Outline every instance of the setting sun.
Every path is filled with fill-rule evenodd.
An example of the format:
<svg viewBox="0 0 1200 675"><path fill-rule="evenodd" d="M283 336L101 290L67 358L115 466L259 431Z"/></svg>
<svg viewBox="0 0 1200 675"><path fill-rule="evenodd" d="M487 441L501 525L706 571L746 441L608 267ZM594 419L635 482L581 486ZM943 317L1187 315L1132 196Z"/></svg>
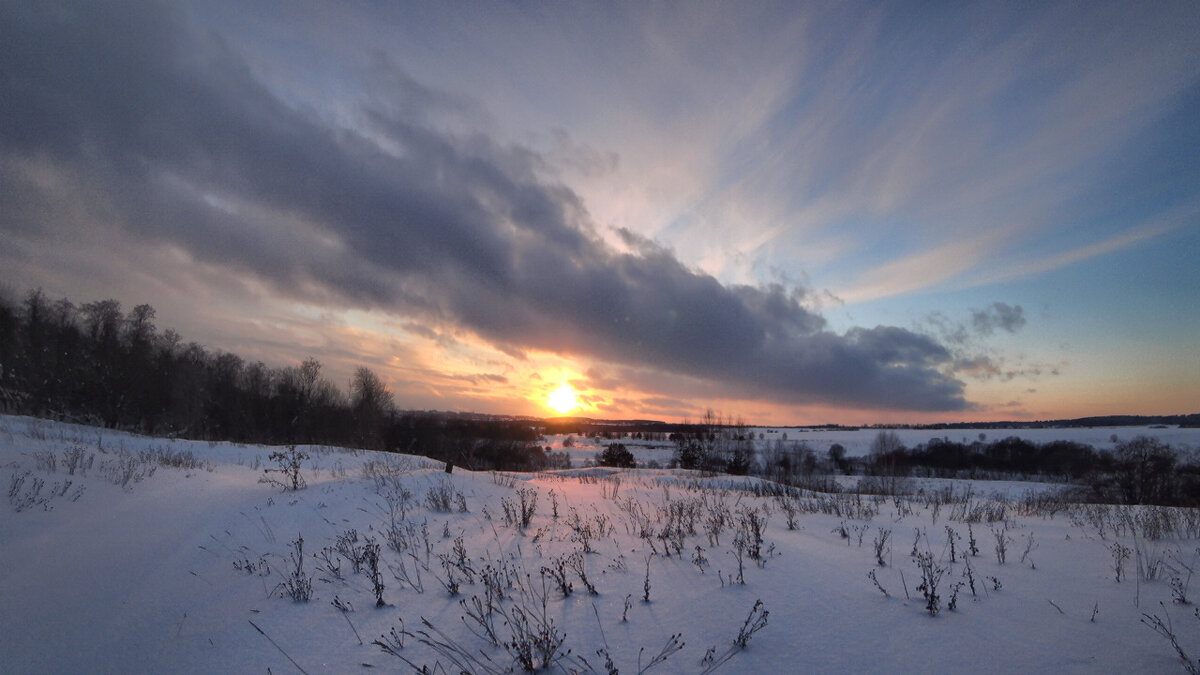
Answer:
<svg viewBox="0 0 1200 675"><path fill-rule="evenodd" d="M548 395L546 401L546 406L560 414L566 414L574 410L579 407L579 402L577 396L577 392L568 384L564 383Z"/></svg>

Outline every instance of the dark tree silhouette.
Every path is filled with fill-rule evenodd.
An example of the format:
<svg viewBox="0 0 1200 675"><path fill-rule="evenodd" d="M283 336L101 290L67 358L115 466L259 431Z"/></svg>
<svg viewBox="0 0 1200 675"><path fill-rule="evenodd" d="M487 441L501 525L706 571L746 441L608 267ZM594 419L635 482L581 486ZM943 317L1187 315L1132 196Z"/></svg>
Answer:
<svg viewBox="0 0 1200 675"><path fill-rule="evenodd" d="M385 426L389 422L393 412L393 395L386 385L376 374L366 367L358 367L355 372L351 381L350 404L356 427L359 444L365 447L380 448L383 443Z"/></svg>

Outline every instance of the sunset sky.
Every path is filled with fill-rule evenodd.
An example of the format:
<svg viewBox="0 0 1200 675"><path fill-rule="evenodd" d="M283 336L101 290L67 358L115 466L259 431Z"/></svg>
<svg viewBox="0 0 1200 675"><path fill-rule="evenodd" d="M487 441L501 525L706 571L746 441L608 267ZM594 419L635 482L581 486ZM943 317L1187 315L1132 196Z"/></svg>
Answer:
<svg viewBox="0 0 1200 675"><path fill-rule="evenodd" d="M158 323L208 347L282 367L313 355L343 391L354 367L368 366L388 383L400 408L548 415L550 398L575 414L613 418L696 419L707 407L760 424L959 421L1200 412L1200 7L1194 2L883 3L275 2L47 2L0 2L0 290L17 299L33 288L78 302L109 298L156 307Z"/></svg>

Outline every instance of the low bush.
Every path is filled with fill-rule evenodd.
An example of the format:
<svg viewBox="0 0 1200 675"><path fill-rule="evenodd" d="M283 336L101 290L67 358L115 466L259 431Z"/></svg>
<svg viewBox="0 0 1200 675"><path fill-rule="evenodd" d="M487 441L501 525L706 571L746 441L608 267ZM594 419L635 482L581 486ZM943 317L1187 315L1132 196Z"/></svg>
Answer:
<svg viewBox="0 0 1200 675"><path fill-rule="evenodd" d="M601 466L624 468L634 468L636 464L633 454L628 450L624 444L618 443L614 443L606 446L599 456L598 461Z"/></svg>

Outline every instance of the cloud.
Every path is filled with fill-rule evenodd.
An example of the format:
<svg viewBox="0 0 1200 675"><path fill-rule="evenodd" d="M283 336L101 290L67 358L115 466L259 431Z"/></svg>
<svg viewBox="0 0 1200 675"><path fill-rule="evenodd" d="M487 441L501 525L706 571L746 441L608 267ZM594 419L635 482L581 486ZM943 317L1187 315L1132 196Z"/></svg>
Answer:
<svg viewBox="0 0 1200 675"><path fill-rule="evenodd" d="M967 377L982 381L997 379L1003 382L1008 382L1018 378L1036 380L1044 375L1059 376L1061 372L1058 366L1040 363L1025 363L1019 360L1016 365L1008 366L1007 359L1000 357L995 357L984 354L958 357L954 365L955 371Z"/></svg>
<svg viewBox="0 0 1200 675"><path fill-rule="evenodd" d="M1023 308L1019 305L1012 306L1001 302L995 302L983 310L972 311L972 324L975 330L981 335L990 335L997 329L1001 329L1009 333L1014 333L1026 324Z"/></svg>
<svg viewBox="0 0 1200 675"><path fill-rule="evenodd" d="M996 364L992 358L986 355L976 355L956 360L955 365L956 370L965 375L976 379L983 380L991 379L1002 374L1001 368Z"/></svg>
<svg viewBox="0 0 1200 675"><path fill-rule="evenodd" d="M918 329L936 337L937 340L951 346L957 350L972 350L980 348L981 339L993 335L997 329L1014 334L1027 324L1024 309L1021 305L1012 305L997 301L982 309L970 309L970 322L951 318L941 312L933 312L924 316Z"/></svg>
<svg viewBox="0 0 1200 675"><path fill-rule="evenodd" d="M1183 227L1200 216L1200 200L1194 199L1177 206L1126 231L1099 241L1056 254L1038 256L1030 260L1020 261L1006 268L982 276L969 285L985 285L1013 279L1034 276L1127 248Z"/></svg>
<svg viewBox="0 0 1200 675"><path fill-rule="evenodd" d="M866 272L861 280L852 287L839 292L838 297L849 303L860 302L909 293L928 288L955 278L976 266L990 255L1004 238L1004 231L997 229L959 240L886 263Z"/></svg>
<svg viewBox="0 0 1200 675"><path fill-rule="evenodd" d="M278 296L326 308L375 310L409 318L411 325L458 325L513 355L533 349L568 354L701 381L741 396L779 402L837 404L863 408L943 411L966 409L963 383L946 374L953 357L941 343L908 330L884 326L831 333L820 315L805 308L803 291L778 285L726 285L685 265L666 249L641 241L619 251L598 237L581 197L559 181L548 161L526 146L501 143L482 133L437 128L430 120L460 105L464 120L480 114L460 99L419 84L386 59L371 62L371 73L385 72L391 99L364 102L352 125L336 125L281 99L218 36L191 29L186 15L159 4L4 5L0 20L0 203L5 204L4 234L31 247L69 246L76 233L102 224L117 236L183 251L189 259L262 285Z"/></svg>
<svg viewBox="0 0 1200 675"><path fill-rule="evenodd" d="M1195 185L1194 167L1175 175L1163 170L1186 148L1195 150L1194 136L1178 120L1194 117L1194 91L1198 79L1197 14L1187 2L1159 3L1149 12L1118 2L1099 2L1085 6L1058 3L1021 8L985 3L966 3L917 9L885 3L812 18L809 34L796 37L807 59L772 116L721 161L718 179L701 191L695 215L675 227L681 252L687 254L710 243L709 231L726 227L724 213L755 212L735 239L762 243L755 257L787 265L802 260L816 281L851 303L935 289L955 289L1037 274L1130 244L1195 220L1193 192L1172 184ZM1163 228L1129 226L1171 211L1174 199L1193 200ZM1151 150L1159 137L1175 140L1167 152ZM836 242L840 255L808 256ZM763 42L769 44L779 29L763 27ZM1098 242L1064 252L1064 242ZM853 14L853 24L837 20Z"/></svg>
<svg viewBox="0 0 1200 675"><path fill-rule="evenodd" d="M1044 375L1058 376L1061 370L1057 365L1026 361L1024 356L1011 357L1000 355L987 346L987 339L1000 331L1012 334L1021 330L1027 323L1023 306L996 301L982 309L970 309L970 321L956 320L940 312L934 312L926 316L916 330L926 332L948 347L953 357L953 373L979 381L997 380L1007 382L1020 378L1035 380Z"/></svg>
<svg viewBox="0 0 1200 675"><path fill-rule="evenodd" d="M408 333L422 337L434 342L443 347L448 347L456 345L457 341L452 337L439 332L428 326L411 321L407 321L400 324L400 327L404 329Z"/></svg>
<svg viewBox="0 0 1200 675"><path fill-rule="evenodd" d="M477 385L500 384L507 384L509 380L506 376L494 374L481 373L483 374L453 375L449 375L443 376L449 379L458 380Z"/></svg>

